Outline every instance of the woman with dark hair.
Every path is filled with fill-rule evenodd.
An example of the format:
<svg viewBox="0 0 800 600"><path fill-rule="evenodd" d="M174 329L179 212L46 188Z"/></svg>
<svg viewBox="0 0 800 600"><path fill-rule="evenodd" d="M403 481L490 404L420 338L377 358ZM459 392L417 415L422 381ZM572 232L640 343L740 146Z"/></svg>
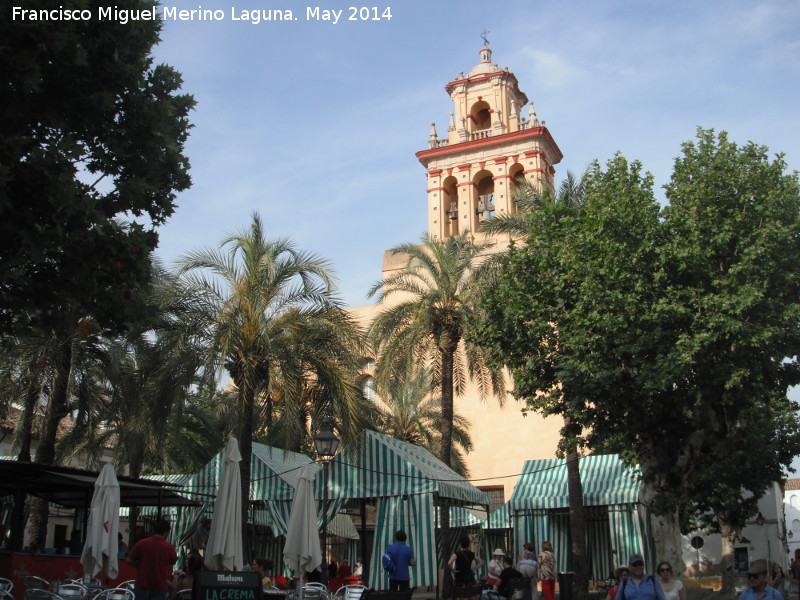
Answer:
<svg viewBox="0 0 800 600"><path fill-rule="evenodd" d="M453 574L454 582L457 587L466 587L475 584L475 578L473 568L473 561L475 565L475 569L480 569L483 563L482 560L469 550L470 544L468 537L462 537L460 541L460 547L450 558L448 562L448 566Z"/></svg>
<svg viewBox="0 0 800 600"><path fill-rule="evenodd" d="M258 573L262 581L262 589L267 590L272 589L274 585L272 578L272 571L274 567L274 561L270 558L258 557L253 560L252 567L254 571Z"/></svg>
<svg viewBox="0 0 800 600"><path fill-rule="evenodd" d="M183 570L176 571L173 578L172 588L176 593L186 589L193 589L194 579L197 573L202 570L204 563L203 557L193 551L186 555L183 561Z"/></svg>
<svg viewBox="0 0 800 600"><path fill-rule="evenodd" d="M789 583L780 564L775 563L773 566L772 581L771 586L785 596L788 595L789 589Z"/></svg>
<svg viewBox="0 0 800 600"><path fill-rule="evenodd" d="M659 577L659 582L667 600L686 600L686 593L683 584L680 580L674 579L673 574L673 570L670 563L666 561L661 561L657 568L657 573Z"/></svg>

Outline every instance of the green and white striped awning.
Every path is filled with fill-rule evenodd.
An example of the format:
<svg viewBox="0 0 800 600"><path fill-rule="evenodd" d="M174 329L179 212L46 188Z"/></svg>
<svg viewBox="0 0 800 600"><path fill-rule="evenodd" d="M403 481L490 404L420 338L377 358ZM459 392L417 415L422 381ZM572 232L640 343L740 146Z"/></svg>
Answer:
<svg viewBox="0 0 800 600"><path fill-rule="evenodd" d="M292 501L300 467L313 461L306 455L274 448L257 443L252 444L250 501L281 500ZM190 496L197 495L211 500L215 497L222 470L222 451L198 472L190 477L183 485L183 492Z"/></svg>
<svg viewBox="0 0 800 600"><path fill-rule="evenodd" d="M597 455L579 458L579 465L585 506L599 506L637 503L640 486L640 469L626 466L617 455ZM511 511L564 508L569 506L566 461L562 459L526 460L523 473L510 499Z"/></svg>
<svg viewBox="0 0 800 600"><path fill-rule="evenodd" d="M366 431L361 444L344 450L330 462L330 474L332 493L335 497L352 498L376 498L431 493L441 501L454 505L489 505L488 495L471 484L424 448L372 431Z"/></svg>
<svg viewBox="0 0 800 600"><path fill-rule="evenodd" d="M443 505L452 505L451 516L460 526L479 525L480 519L462 507L489 505L488 495L454 472L426 449L403 442L373 431L366 431L359 444L344 450L330 462L331 494L337 498L365 498L377 500L376 526L372 545L372 564L376 566L370 570L369 586L376 589L388 589L388 576L380 567L379 557L394 540L394 533L401 528L407 533L409 545L414 549L417 565L412 571L412 586L429 586L437 584L436 508Z"/></svg>
<svg viewBox="0 0 800 600"><path fill-rule="evenodd" d="M648 567L655 557L648 544L647 527L648 520L646 511L638 502L641 480L639 467L627 467L617 455L598 455L579 458L579 462L584 504L588 509L586 526L591 578L606 579L615 566L624 564L630 554L635 552L644 554ZM508 503L516 547L527 541L533 542L537 548L543 539L551 541L555 549L558 571L570 570L570 533L568 511L569 504L566 462L562 459L526 460L522 475Z"/></svg>
<svg viewBox="0 0 800 600"><path fill-rule="evenodd" d="M490 514L488 522L484 527L488 529L506 529L511 527L510 502L506 502Z"/></svg>

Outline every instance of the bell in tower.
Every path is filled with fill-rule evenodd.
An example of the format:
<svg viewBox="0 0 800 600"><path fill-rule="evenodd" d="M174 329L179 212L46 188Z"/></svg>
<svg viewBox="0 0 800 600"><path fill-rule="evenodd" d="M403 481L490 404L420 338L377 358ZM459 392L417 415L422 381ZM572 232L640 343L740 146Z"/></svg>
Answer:
<svg viewBox="0 0 800 600"><path fill-rule="evenodd" d="M444 86L453 103L453 110L449 116L446 138L439 139L433 124L427 149L417 153L418 158L427 171L428 183L428 218L430 235L442 239L466 231L477 232L481 221L496 214L512 214L517 211L512 199L514 188L527 181L535 185L553 187L555 168L562 158L562 154L543 122L539 122L530 102L530 118L526 119L519 113L530 101L521 90L514 74L492 62L492 54L487 37L488 31L484 31L479 63ZM508 242L506 235L505 239L488 238L497 243Z"/></svg>

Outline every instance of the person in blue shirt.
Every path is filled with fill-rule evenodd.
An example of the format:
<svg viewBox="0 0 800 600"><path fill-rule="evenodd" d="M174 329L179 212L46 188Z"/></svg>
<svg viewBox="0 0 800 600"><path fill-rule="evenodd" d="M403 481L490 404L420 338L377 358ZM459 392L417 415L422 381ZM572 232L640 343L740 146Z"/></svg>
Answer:
<svg viewBox="0 0 800 600"><path fill-rule="evenodd" d="M766 561L759 559L752 562L748 570L748 574L749 588L743 591L738 600L783 600L782 594L777 590L767 584L767 576L768 570Z"/></svg>
<svg viewBox="0 0 800 600"><path fill-rule="evenodd" d="M395 543L391 544L386 550L386 554L392 557L395 569L393 574L390 574L390 591L407 591L410 587L410 576L409 567L417 565L413 550L406 544L407 536L403 530L400 530L395 533Z"/></svg>
<svg viewBox="0 0 800 600"><path fill-rule="evenodd" d="M645 575L644 570L644 560L641 554L635 553L630 556L628 565L629 571L629 575L628 579L622 582L617 591L616 600L665 600L665 595L657 579L651 575Z"/></svg>

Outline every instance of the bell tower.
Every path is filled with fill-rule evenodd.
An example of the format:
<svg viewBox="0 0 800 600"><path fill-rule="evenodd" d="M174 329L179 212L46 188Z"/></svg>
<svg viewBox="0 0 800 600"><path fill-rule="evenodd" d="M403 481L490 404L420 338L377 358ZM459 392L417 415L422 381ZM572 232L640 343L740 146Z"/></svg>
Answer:
<svg viewBox="0 0 800 600"><path fill-rule="evenodd" d="M516 211L511 196L514 188L525 179L535 185L554 187L555 166L564 157L544 124L537 118L533 104L519 88L517 78L507 69L501 69L492 62L492 53L485 38L480 53L480 62L465 75L461 73L444 87L454 103L450 114L446 137L440 138L434 122L431 127L427 149L415 154L427 171L428 217L428 230L431 236L441 239L466 231L477 232L481 220L496 214L511 214Z"/></svg>

